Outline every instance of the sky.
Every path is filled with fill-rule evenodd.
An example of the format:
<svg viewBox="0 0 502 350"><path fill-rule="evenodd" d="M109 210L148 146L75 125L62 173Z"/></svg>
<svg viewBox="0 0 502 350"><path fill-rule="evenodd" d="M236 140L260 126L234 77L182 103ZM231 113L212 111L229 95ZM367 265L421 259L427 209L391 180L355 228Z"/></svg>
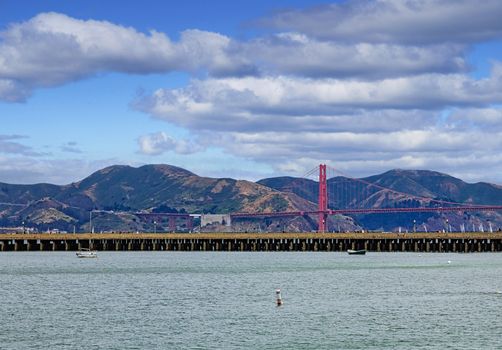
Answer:
<svg viewBox="0 0 502 350"><path fill-rule="evenodd" d="M441 0L253 1L202 0L166 1L80 1L0 0L0 182L25 184L42 183L66 184L77 181L104 167L117 164L136 166L164 163L182 167L202 176L257 180L261 178L286 175L300 176L322 162L355 177L374 175L393 169L427 169L446 173L470 182L502 183L502 1Z"/></svg>

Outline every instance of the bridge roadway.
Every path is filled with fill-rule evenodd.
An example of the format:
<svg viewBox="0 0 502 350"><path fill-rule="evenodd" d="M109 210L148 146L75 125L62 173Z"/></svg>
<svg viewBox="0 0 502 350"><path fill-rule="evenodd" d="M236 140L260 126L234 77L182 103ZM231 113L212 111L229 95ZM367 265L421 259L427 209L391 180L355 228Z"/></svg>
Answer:
<svg viewBox="0 0 502 350"><path fill-rule="evenodd" d="M317 215L321 214L332 215L343 214L341 215L356 214L379 214L402 213L406 213L447 212L458 212L481 211L502 211L502 206L476 205L468 205L464 206L430 207L392 208L365 208L331 209L311 211L299 211L277 212L238 213L231 213L230 215L232 219L239 218L250 218L254 217L258 218L267 217L293 217L309 215ZM188 214L180 214L185 216Z"/></svg>
<svg viewBox="0 0 502 350"><path fill-rule="evenodd" d="M101 251L345 251L349 249L364 249L368 251L383 252L502 252L502 232L490 233L472 232L470 233L408 233L404 234L392 233L200 233L196 234L178 233L147 233L133 234L129 233L81 234L0 234L0 252L13 251L74 251L84 248L95 249Z"/></svg>

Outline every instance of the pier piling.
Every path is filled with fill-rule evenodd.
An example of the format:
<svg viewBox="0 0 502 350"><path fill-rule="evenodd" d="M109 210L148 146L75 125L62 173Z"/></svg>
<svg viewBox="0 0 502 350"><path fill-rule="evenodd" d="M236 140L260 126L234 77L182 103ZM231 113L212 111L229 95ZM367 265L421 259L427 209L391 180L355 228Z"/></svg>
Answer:
<svg viewBox="0 0 502 350"><path fill-rule="evenodd" d="M130 251L136 250L147 251L309 251L328 252L335 251L342 252L348 249L358 250L363 249L372 252L496 252L502 251L502 233L437 233L419 234L373 233L369 234L355 233L326 233L322 234L310 233L215 233L193 234L77 234L0 234L0 252L11 251L72 251L86 248L99 250Z"/></svg>

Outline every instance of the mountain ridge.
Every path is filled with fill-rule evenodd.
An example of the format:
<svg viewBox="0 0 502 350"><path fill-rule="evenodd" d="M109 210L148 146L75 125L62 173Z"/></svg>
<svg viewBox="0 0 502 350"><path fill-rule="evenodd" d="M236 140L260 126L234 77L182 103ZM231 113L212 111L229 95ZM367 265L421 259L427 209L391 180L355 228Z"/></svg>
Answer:
<svg viewBox="0 0 502 350"><path fill-rule="evenodd" d="M156 211L202 213L301 211L315 210L317 206L318 186L316 181L288 176L262 179L256 182L226 178L213 178L200 176L186 169L166 164L151 164L138 167L115 165L98 170L82 180L66 185L39 184L23 185L0 183L0 203L24 203L26 207L0 205L0 226L14 226L23 223L44 230L52 227L70 231L73 226L80 230L85 230L90 210L126 212L143 211ZM431 198L461 203L502 205L502 186L481 182L470 184L447 174L428 170L413 170L393 169L383 173L358 179L359 183L341 176L328 179L329 186L335 190L341 186L351 186L353 192L359 191L363 183L370 183L394 190L395 192L384 191L370 185L359 195L361 203L356 203L353 198L335 197L330 204L330 208L349 208L363 205L376 208L406 205L431 205ZM425 216L415 215L410 216L396 215L389 223L370 215L354 217L344 217L348 229L367 227L374 229L390 229L416 219L430 221L434 215ZM105 228L112 229L114 224L121 230L145 229L144 225L116 215ZM291 220L294 224L282 220L281 225L290 229L313 230L312 221ZM502 225L502 219L498 213L491 213L490 220L498 225ZM440 226L441 216L431 221L431 226ZM269 226L281 220L271 218ZM482 222L486 217L481 215L477 221ZM459 221L452 218L451 222Z"/></svg>

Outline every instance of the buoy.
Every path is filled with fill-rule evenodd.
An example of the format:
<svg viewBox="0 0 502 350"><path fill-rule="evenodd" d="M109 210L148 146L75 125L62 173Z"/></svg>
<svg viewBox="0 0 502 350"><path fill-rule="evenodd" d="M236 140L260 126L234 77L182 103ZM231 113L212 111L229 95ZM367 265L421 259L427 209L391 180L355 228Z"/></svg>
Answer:
<svg viewBox="0 0 502 350"><path fill-rule="evenodd" d="M451 264L451 261L449 260L446 262L449 264Z"/></svg>
<svg viewBox="0 0 502 350"><path fill-rule="evenodd" d="M281 290L280 289L276 289L276 304L277 306L281 306L283 303L281 294Z"/></svg>

